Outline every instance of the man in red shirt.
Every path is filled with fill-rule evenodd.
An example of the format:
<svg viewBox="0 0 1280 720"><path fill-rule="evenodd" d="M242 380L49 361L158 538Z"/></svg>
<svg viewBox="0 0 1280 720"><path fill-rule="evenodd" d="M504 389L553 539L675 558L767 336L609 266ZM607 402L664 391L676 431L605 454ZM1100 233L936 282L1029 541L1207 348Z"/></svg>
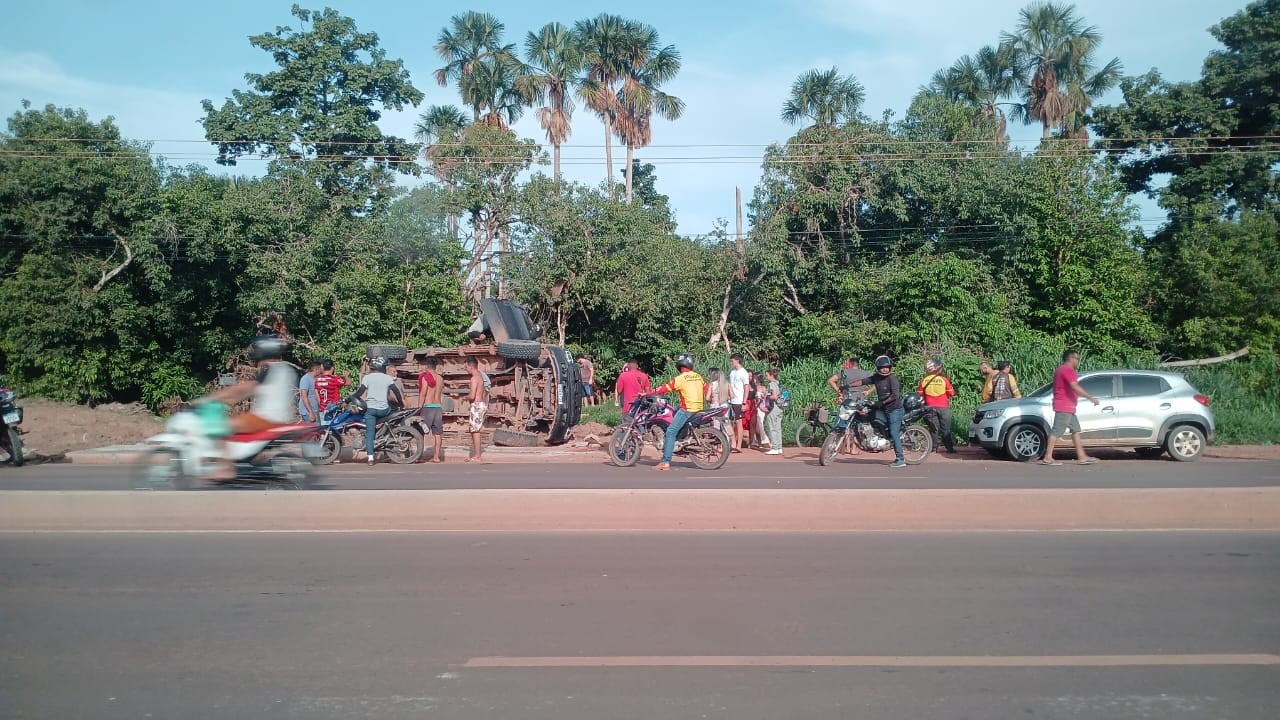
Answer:
<svg viewBox="0 0 1280 720"><path fill-rule="evenodd" d="M1054 452L1057 441L1070 429L1079 464L1084 465L1093 464L1097 460L1086 455L1080 434L1081 428L1076 414L1077 410L1078 398L1082 396L1090 400L1095 406L1099 404L1098 399L1090 395L1079 383L1076 369L1079 363L1078 351L1068 350L1063 354L1063 364L1056 370L1053 381L1053 408L1055 412L1054 424L1047 442L1046 452L1039 464L1044 465L1062 465L1054 459Z"/></svg>
<svg viewBox="0 0 1280 720"><path fill-rule="evenodd" d="M946 454L955 454L952 424L952 415L948 400L955 395L954 387L947 376L943 374L942 364L940 360L934 358L927 361L925 367L926 374L918 384L918 392L923 397L926 407L933 409L937 422L937 433L946 449Z"/></svg>
<svg viewBox="0 0 1280 720"><path fill-rule="evenodd" d="M626 368L619 376L615 385L615 389L618 394L620 406L624 413L629 411L634 400L638 397L649 392L651 384L649 376L639 370L639 362L633 358L627 361Z"/></svg>
<svg viewBox="0 0 1280 720"><path fill-rule="evenodd" d="M337 403L341 398L342 388L350 384L350 379L344 374L341 378L335 375L334 362L330 359L324 359L321 366L321 374L316 378L315 383L319 407L321 413L331 405Z"/></svg>

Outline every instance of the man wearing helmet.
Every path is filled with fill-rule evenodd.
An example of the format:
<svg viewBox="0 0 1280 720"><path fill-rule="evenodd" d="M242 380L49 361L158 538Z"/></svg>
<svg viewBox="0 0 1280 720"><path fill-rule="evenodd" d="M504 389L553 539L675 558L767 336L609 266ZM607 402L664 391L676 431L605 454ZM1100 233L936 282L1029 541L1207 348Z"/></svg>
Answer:
<svg viewBox="0 0 1280 720"><path fill-rule="evenodd" d="M680 407L675 413L672 421L666 433L661 461L653 470L658 471L669 471L676 440L681 430L693 413L702 411L705 406L705 383L703 378L693 370L694 361L688 353L681 353L675 360L677 369L681 372L669 382L654 390L653 394L664 394L674 391L680 395Z"/></svg>
<svg viewBox="0 0 1280 720"><path fill-rule="evenodd" d="M933 410L936 418L938 435L948 454L955 454L952 425L952 415L948 400L955 395L954 387L943 371L941 360L932 357L925 364L925 375L919 383L917 391L924 398L925 406Z"/></svg>
<svg viewBox="0 0 1280 720"><path fill-rule="evenodd" d="M404 407L405 403L403 396L393 377L386 373L388 363L386 359L380 356L369 360L370 372L361 378L359 386L351 397L358 400L367 393L366 407L364 416L367 459L368 466L375 464L375 448L376 422L390 414L393 396L396 407Z"/></svg>
<svg viewBox="0 0 1280 720"><path fill-rule="evenodd" d="M881 355L875 359L876 374L870 378L857 380L850 383L850 387L858 387L868 384L873 384L877 392L879 405L887 414L890 437L895 453L895 460L889 467L898 468L906 466L901 438L901 430L904 414L900 380L892 373L893 363L889 356Z"/></svg>
<svg viewBox="0 0 1280 720"><path fill-rule="evenodd" d="M221 438L230 434L251 433L292 422L294 418L294 400L298 382L298 375L292 366L282 358L289 345L280 335L271 334L256 337L250 342L249 357L259 367L255 377L212 393L198 402L208 436ZM251 411L227 419L225 409L252 396ZM234 466L228 457L220 471L211 475L210 479L234 479ZM226 455L225 448L221 446L219 455Z"/></svg>

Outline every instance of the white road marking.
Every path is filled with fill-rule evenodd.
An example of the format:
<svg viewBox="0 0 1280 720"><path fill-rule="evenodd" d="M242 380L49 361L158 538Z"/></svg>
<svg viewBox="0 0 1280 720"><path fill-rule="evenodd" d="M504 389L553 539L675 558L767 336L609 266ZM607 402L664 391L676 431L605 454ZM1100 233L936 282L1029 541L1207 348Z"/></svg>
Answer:
<svg viewBox="0 0 1280 720"><path fill-rule="evenodd" d="M1132 655L997 656L687 656L479 657L469 659L462 667L471 668L570 668L593 667L919 667L924 668L947 667L1107 667L1280 665L1280 656L1271 654L1138 654Z"/></svg>

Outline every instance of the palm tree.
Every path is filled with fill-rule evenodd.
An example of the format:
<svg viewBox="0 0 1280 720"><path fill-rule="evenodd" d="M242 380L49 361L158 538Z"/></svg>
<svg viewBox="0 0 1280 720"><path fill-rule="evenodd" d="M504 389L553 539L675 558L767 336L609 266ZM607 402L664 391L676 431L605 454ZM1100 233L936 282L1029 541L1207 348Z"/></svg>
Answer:
<svg viewBox="0 0 1280 720"><path fill-rule="evenodd" d="M1022 9L1016 32L1003 34L1002 41L1013 46L1025 59L1033 73L1026 94L1027 120L1042 123L1042 138L1048 139L1053 129L1064 128L1065 120L1074 113L1083 114L1091 103L1091 98L1115 85L1118 81L1121 67L1118 59L1113 59L1100 71L1095 69L1094 56L1101 42L1101 35L1094 26L1087 26L1076 16L1074 5L1038 1Z"/></svg>
<svg viewBox="0 0 1280 720"><path fill-rule="evenodd" d="M853 75L841 77L837 68L824 71L811 70L800 75L792 85L790 97L784 104L780 117L787 123L795 124L804 119L811 119L815 126L834 126L856 117L865 97L863 87Z"/></svg>
<svg viewBox="0 0 1280 720"><path fill-rule="evenodd" d="M632 199L634 149L647 146L652 140L652 116L655 112L669 121L677 120L683 113L686 104L680 98L663 92L660 86L675 77L681 66L680 55L673 45L658 49L657 31L647 28L642 30L646 38L648 60L642 66L631 68L619 93L616 132L619 138L627 147L625 198L629 205Z"/></svg>
<svg viewBox="0 0 1280 720"><path fill-rule="evenodd" d="M965 55L949 68L937 72L926 90L971 106L984 116L997 120L996 141L1006 142L1007 117L1001 105L1011 106L1011 114L1020 119L1026 116L1022 103L1002 102L1005 98L1013 97L1027 82L1027 67L1012 45L1003 44L996 48L985 46L973 56Z"/></svg>
<svg viewBox="0 0 1280 720"><path fill-rule="evenodd" d="M491 126L506 129L521 117L530 98L519 90L518 84L519 68L502 59L491 57L483 60L474 66L467 82L460 89L465 100L477 108L483 109L476 120Z"/></svg>
<svg viewBox="0 0 1280 720"><path fill-rule="evenodd" d="M420 115L414 126L415 138L426 145L424 155L437 179L447 187L453 186L448 172L453 165L439 158L438 151L440 144L457 143L461 138L463 133L472 121L468 119L463 110L453 105L433 105ZM459 217L452 213L447 216L447 226L452 237L458 238Z"/></svg>
<svg viewBox="0 0 1280 720"><path fill-rule="evenodd" d="M612 174L612 140L618 108L620 83L634 67L642 67L648 60L647 53L649 49L641 24L604 12L593 19L577 21L573 31L579 42L586 74L578 88L579 98L600 118L605 127L606 182L612 197L614 185Z"/></svg>
<svg viewBox="0 0 1280 720"><path fill-rule="evenodd" d="M546 25L537 32L529 32L525 41L526 66L522 70L517 84L524 95L544 104L537 111L537 118L553 148L554 158L554 178L559 182L561 175L561 145L572 135L571 121L574 108L572 91L580 81L583 68L583 56L576 38L570 29L559 23L554 22Z"/></svg>
<svg viewBox="0 0 1280 720"><path fill-rule="evenodd" d="M479 120L486 109L492 113L496 108L483 104L494 97L491 88L475 88L476 79L485 64L514 67L518 65L513 44L502 44L502 36L505 26L494 15L473 11L451 17L450 26L441 31L434 49L446 64L434 72L437 82L443 87L450 81L457 82L462 99L473 109L473 120ZM487 74L491 76L497 72L491 68Z"/></svg>

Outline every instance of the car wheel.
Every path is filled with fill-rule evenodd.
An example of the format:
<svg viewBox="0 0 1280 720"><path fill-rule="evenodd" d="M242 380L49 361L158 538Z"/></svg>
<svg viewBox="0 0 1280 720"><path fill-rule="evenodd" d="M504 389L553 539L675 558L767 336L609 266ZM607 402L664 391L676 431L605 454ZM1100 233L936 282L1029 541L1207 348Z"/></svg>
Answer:
<svg viewBox="0 0 1280 720"><path fill-rule="evenodd" d="M1005 443L1005 449L1011 459L1023 462L1039 459L1043 455L1046 444L1046 436L1044 432L1034 425L1018 425L1008 433Z"/></svg>
<svg viewBox="0 0 1280 720"><path fill-rule="evenodd" d="M1199 429L1191 425L1180 425L1171 430L1166 441L1166 448L1173 459L1180 461L1190 461L1198 459L1202 453L1207 443L1205 436Z"/></svg>

